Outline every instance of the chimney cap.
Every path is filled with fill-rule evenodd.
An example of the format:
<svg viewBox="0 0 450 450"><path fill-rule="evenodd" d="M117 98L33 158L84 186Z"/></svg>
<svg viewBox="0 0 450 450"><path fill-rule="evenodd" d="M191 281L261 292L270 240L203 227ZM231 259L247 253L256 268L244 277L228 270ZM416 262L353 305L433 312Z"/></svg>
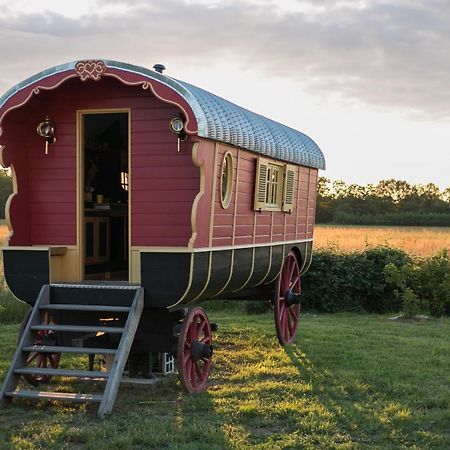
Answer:
<svg viewBox="0 0 450 450"><path fill-rule="evenodd" d="M166 68L163 64L158 64L160 63L153 65L153 69L157 72L162 74L163 72Z"/></svg>

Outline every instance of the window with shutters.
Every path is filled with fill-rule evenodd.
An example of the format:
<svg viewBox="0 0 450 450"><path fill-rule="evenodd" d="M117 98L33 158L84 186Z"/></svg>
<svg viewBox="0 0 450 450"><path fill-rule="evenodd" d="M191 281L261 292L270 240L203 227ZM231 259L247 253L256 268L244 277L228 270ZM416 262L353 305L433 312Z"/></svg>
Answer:
<svg viewBox="0 0 450 450"><path fill-rule="evenodd" d="M256 176L254 209L260 211L278 211L291 212L293 208L293 199L295 175L295 167L287 164L277 163L267 159L259 158L258 163Z"/></svg>

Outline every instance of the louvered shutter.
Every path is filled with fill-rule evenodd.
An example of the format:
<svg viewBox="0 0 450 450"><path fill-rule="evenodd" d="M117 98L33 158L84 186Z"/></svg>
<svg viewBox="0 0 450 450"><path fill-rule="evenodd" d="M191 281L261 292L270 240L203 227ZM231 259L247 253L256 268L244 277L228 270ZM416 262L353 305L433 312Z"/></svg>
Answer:
<svg viewBox="0 0 450 450"><path fill-rule="evenodd" d="M293 208L293 204L294 200L293 196L294 192L295 170L295 166L290 165L286 165L285 168L284 184L283 197L283 201L282 210L285 212L291 212Z"/></svg>
<svg viewBox="0 0 450 450"><path fill-rule="evenodd" d="M255 190L254 207L255 210L263 210L266 205L267 183L268 169L268 165L265 161L258 157L258 162L256 174Z"/></svg>

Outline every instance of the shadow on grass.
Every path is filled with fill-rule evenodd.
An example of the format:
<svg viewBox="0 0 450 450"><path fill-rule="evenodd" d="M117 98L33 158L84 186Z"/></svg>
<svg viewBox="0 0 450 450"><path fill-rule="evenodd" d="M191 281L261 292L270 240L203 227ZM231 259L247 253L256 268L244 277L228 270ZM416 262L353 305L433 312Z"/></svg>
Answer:
<svg viewBox="0 0 450 450"><path fill-rule="evenodd" d="M129 385L122 385L111 415L102 420L96 418L98 404L78 404L51 402L16 401L0 410L0 449L109 449L113 448L128 449L172 449L193 450L232 449L223 431L224 418L216 412L211 395L207 392L191 395L182 393L175 377L171 376L154 385L133 386ZM68 379L57 380L53 378L48 386L41 386L45 390L51 386L52 390L95 392L101 391L101 385L82 386L80 382L72 382Z"/></svg>
<svg viewBox="0 0 450 450"><path fill-rule="evenodd" d="M397 401L395 395L389 395L389 383L401 383L403 380L385 380L387 389L383 389L369 382L366 376L361 376L361 370L347 377L342 374L337 374L328 368L322 366L303 352L299 345L295 344L285 348L285 352L298 371L301 379L311 384L312 388L312 394L334 418L336 431L344 430L343 435L347 435L354 447L350 448L371 448L396 449L400 448L441 449L447 448L444 442L445 436L431 430L433 423L429 424L424 423L423 418L413 417L419 412L414 410L404 401ZM428 425L428 430L423 427Z"/></svg>

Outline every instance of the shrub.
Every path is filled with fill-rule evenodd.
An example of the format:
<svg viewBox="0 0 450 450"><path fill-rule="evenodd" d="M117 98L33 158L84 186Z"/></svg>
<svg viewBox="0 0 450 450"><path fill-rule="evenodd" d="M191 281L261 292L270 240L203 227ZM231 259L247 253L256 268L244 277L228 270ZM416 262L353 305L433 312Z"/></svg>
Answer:
<svg viewBox="0 0 450 450"><path fill-rule="evenodd" d="M353 252L347 253L341 252L334 248L330 248L315 252L309 271L305 274L303 279L302 298L305 308L328 312L365 310L371 312L398 311L401 307L401 302L394 294L395 287L386 283L383 273L383 268L391 262L395 267L400 267L410 262L411 258L404 251L384 246L367 249L362 252Z"/></svg>
<svg viewBox="0 0 450 450"><path fill-rule="evenodd" d="M403 312L407 315L413 315L423 311L435 316L450 315L450 258L447 250L444 250L434 256L429 258L417 258L409 263L400 268L396 268L391 265L386 266L384 273L387 282L396 287L397 296L401 298L403 302Z"/></svg>
<svg viewBox="0 0 450 450"><path fill-rule="evenodd" d="M401 300L403 314L407 318L412 318L422 312L424 307L422 302L408 285L408 281L412 273L412 266L409 264L399 268L390 263L384 267L385 280L398 288L394 290L394 295Z"/></svg>

